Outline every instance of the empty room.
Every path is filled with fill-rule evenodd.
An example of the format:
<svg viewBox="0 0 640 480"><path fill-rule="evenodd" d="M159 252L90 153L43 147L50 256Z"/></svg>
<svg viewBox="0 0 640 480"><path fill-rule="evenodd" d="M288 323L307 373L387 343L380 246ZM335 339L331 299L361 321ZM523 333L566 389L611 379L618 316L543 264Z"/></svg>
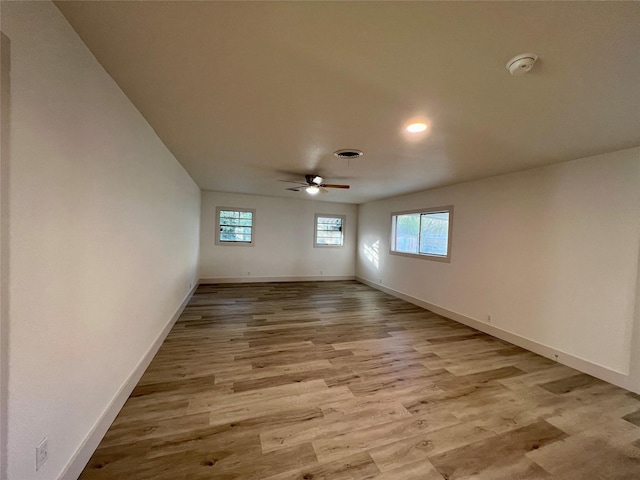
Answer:
<svg viewBox="0 0 640 480"><path fill-rule="evenodd" d="M640 480L640 2L168 1L1 1L0 140L0 480L197 480Z"/></svg>

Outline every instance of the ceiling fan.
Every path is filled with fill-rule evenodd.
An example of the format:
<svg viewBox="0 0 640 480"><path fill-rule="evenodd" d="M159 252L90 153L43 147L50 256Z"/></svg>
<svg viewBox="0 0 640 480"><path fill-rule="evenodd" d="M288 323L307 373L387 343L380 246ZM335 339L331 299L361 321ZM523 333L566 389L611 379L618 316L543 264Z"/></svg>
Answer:
<svg viewBox="0 0 640 480"><path fill-rule="evenodd" d="M304 190L308 193L314 195L320 192L324 193L328 193L328 188L349 189L350 185L334 184L325 184L323 177L313 174L307 174L305 177L306 182L300 182L284 180L278 180L287 183L293 183L299 185L296 187L287 188L287 190L298 192Z"/></svg>

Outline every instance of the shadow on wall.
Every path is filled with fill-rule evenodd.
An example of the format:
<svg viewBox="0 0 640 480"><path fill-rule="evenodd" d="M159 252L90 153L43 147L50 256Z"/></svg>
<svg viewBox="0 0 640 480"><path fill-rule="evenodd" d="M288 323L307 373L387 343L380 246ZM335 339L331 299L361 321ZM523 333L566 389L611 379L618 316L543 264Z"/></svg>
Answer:
<svg viewBox="0 0 640 480"><path fill-rule="evenodd" d="M0 216L0 478L7 478L8 404L8 367L9 303L8 291L9 269L9 182L10 148L9 139L10 125L10 40L5 34L0 33L0 77L1 81L0 94Z"/></svg>

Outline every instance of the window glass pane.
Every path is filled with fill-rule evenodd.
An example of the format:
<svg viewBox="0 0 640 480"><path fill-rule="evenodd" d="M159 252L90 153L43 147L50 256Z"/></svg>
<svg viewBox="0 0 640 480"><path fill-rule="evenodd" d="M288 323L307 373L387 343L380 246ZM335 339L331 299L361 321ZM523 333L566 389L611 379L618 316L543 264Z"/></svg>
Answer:
<svg viewBox="0 0 640 480"><path fill-rule="evenodd" d="M325 246L343 246L343 219L340 217L320 217L316 217L316 245Z"/></svg>
<svg viewBox="0 0 640 480"><path fill-rule="evenodd" d="M342 242L340 238L318 238L317 243L318 245L337 246L341 246Z"/></svg>
<svg viewBox="0 0 640 480"><path fill-rule="evenodd" d="M426 254L447 256L447 252L449 221L449 212L439 212L437 213L430 213L421 215L420 253Z"/></svg>
<svg viewBox="0 0 640 480"><path fill-rule="evenodd" d="M342 245L342 236L341 232L318 232L316 243L320 245Z"/></svg>
<svg viewBox="0 0 640 480"><path fill-rule="evenodd" d="M251 242L251 235L249 234L229 233L225 232L221 232L220 237L220 241L239 242Z"/></svg>
<svg viewBox="0 0 640 480"><path fill-rule="evenodd" d="M231 218L225 217L227 218L221 218L220 224L222 225L241 226L249 226L249 228L252 224L252 220L250 219L235 218Z"/></svg>
<svg viewBox="0 0 640 480"><path fill-rule="evenodd" d="M418 249L420 226L420 213L411 213L413 214L396 215L396 221L395 244L395 251L407 253L418 253Z"/></svg>
<svg viewBox="0 0 640 480"><path fill-rule="evenodd" d="M249 211L225 210L220 210L219 217L219 229L220 227L219 241L224 242L237 242L252 243L253 212Z"/></svg>
<svg viewBox="0 0 640 480"><path fill-rule="evenodd" d="M229 226L221 226L221 232L224 233L230 233L247 234L251 234L251 227Z"/></svg>
<svg viewBox="0 0 640 480"><path fill-rule="evenodd" d="M342 229L340 224L318 224L318 230L321 231L335 231L340 232Z"/></svg>
<svg viewBox="0 0 640 480"><path fill-rule="evenodd" d="M228 211L222 210L220 213L220 217L222 218L226 217L233 218L239 218L241 212L235 211Z"/></svg>
<svg viewBox="0 0 640 480"><path fill-rule="evenodd" d="M340 230L342 225L342 218L334 218L318 217L318 228L323 227L321 228L327 229Z"/></svg>

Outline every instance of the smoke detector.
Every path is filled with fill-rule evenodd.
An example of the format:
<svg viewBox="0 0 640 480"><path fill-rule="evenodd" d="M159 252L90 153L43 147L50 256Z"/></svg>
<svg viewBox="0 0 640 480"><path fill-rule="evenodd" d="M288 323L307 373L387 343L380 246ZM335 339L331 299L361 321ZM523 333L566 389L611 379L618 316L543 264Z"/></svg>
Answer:
<svg viewBox="0 0 640 480"><path fill-rule="evenodd" d="M512 75L516 76L521 75L531 70L538 57L537 55L529 53L524 53L526 54L521 54L514 57L507 62L506 67Z"/></svg>

